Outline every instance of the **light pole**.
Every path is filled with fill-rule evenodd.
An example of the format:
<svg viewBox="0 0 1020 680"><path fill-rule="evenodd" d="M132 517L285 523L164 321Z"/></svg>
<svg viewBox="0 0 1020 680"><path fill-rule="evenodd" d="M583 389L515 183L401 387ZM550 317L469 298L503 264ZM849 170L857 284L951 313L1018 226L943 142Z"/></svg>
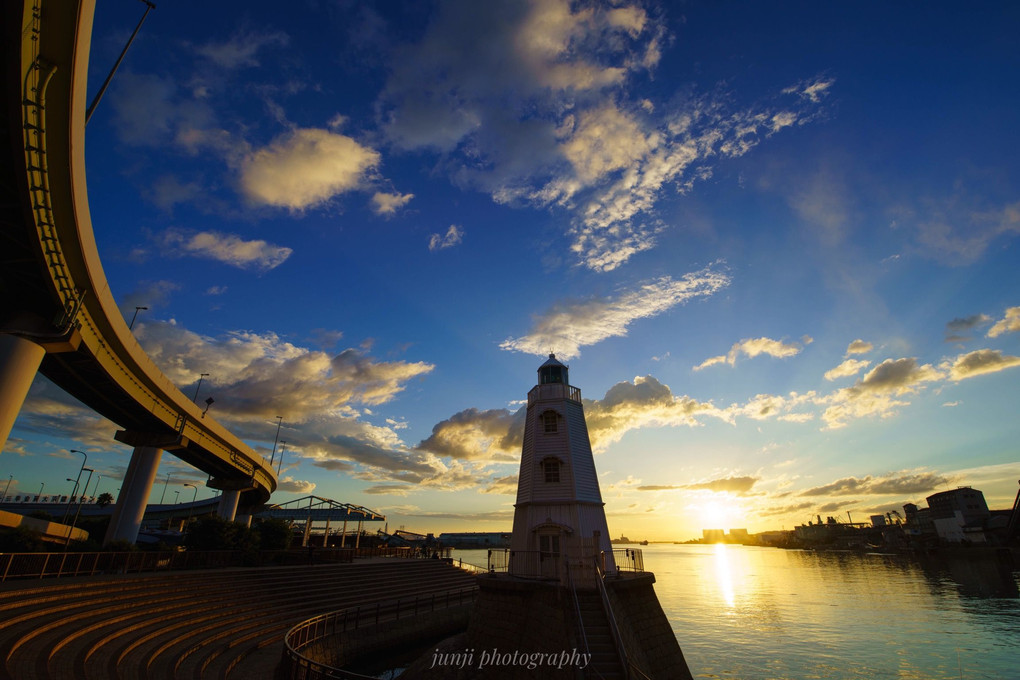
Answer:
<svg viewBox="0 0 1020 680"><path fill-rule="evenodd" d="M81 494L78 499L78 503L75 515L71 525L68 531L67 538L65 542L65 553L69 545L71 533L72 533L76 525L77 520L79 516L84 494ZM84 470L88 470L89 474L86 482L83 489L87 489L90 482L92 474L95 470L88 468L84 468Z"/></svg>
<svg viewBox="0 0 1020 680"><path fill-rule="evenodd" d="M210 397L205 400L206 406L202 413L202 418L204 418L209 409L214 402L214 398Z"/></svg>
<svg viewBox="0 0 1020 680"><path fill-rule="evenodd" d="M200 373L200 377L198 382L196 388L195 394L193 398L193 402L197 404L197 400L202 382L204 378L210 375L209 373Z"/></svg>
<svg viewBox="0 0 1020 680"><path fill-rule="evenodd" d="M132 330L136 319L140 310L148 310L148 306L136 306L132 319L129 325L129 330Z"/></svg>
<svg viewBox="0 0 1020 680"><path fill-rule="evenodd" d="M9 480L6 486L2 501L3 500L5 503L8 494L9 488L12 482L13 478L13 474L9 474Z"/></svg>
<svg viewBox="0 0 1020 680"><path fill-rule="evenodd" d="M277 472L279 477L282 466L283 457L285 452L286 445L287 443L285 439L279 443L281 443L281 457L278 463L278 470Z"/></svg>
<svg viewBox="0 0 1020 680"><path fill-rule="evenodd" d="M179 490L175 490L175 505L178 504L179 504L179 495L180 491Z"/></svg>
<svg viewBox="0 0 1020 680"><path fill-rule="evenodd" d="M83 451L71 449L70 452L82 454L84 458L75 482L75 493L76 493L82 472L85 468L87 461L87 454ZM70 499L64 513L62 523L65 524L68 517L72 501Z"/></svg>
<svg viewBox="0 0 1020 680"><path fill-rule="evenodd" d="M197 486L193 484L189 483L184 483L183 486L188 487L192 487L194 490L192 505L189 509L189 512L187 522L185 526L191 521L195 501L197 500Z"/></svg>
<svg viewBox="0 0 1020 680"><path fill-rule="evenodd" d="M282 416L276 416L276 419L278 419L278 427L275 440L270 462L270 470L272 465L275 458L275 453L277 445L279 438L280 429L282 426Z"/></svg>
<svg viewBox="0 0 1020 680"><path fill-rule="evenodd" d="M164 484L164 488L161 495L160 505L162 505L164 501L164 498L167 487L167 485L170 479L171 472L167 472L167 477Z"/></svg>
<svg viewBox="0 0 1020 680"><path fill-rule="evenodd" d="M40 500L37 502L41 502L41 499L44 487L45 487L45 482L41 483L40 491L38 497L36 497Z"/></svg>

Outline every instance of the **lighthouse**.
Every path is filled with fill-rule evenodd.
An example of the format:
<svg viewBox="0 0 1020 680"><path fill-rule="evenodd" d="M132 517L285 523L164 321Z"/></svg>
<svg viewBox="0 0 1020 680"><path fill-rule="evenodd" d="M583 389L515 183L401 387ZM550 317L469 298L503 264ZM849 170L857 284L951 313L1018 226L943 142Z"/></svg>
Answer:
<svg viewBox="0 0 1020 680"><path fill-rule="evenodd" d="M468 653L520 652L524 658L566 658L578 660L535 669L509 662L472 669L470 676L453 667L430 668L428 660L416 662L407 673L408 679L461 680L465 677L499 680L529 680L536 677L572 679L577 677L644 678L651 680L693 680L672 628L654 592L654 574L644 571L642 550L612 548L579 389L570 384L568 367L551 355L539 368L537 384L529 391L510 549L488 551L487 570L477 577L478 592L464 637L451 638Z"/></svg>
<svg viewBox="0 0 1020 680"><path fill-rule="evenodd" d="M562 566L568 561L575 566L593 568L597 559L602 571L614 571L610 538L582 404L580 389L570 384L568 367L550 354L548 360L538 368L538 383L529 391L511 543L512 562L510 570L546 578L562 578Z"/></svg>

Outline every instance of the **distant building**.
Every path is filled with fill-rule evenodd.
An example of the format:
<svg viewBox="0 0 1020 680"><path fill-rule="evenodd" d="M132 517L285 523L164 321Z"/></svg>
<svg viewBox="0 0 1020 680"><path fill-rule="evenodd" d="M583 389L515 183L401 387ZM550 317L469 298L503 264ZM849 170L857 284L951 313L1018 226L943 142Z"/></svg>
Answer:
<svg viewBox="0 0 1020 680"><path fill-rule="evenodd" d="M748 530L745 528L731 528L728 535L729 539L734 542L745 542L748 540L749 536Z"/></svg>
<svg viewBox="0 0 1020 680"><path fill-rule="evenodd" d="M725 533L723 529L703 529L703 541L707 543L723 542L725 538Z"/></svg>
<svg viewBox="0 0 1020 680"><path fill-rule="evenodd" d="M439 541L445 547L465 549L509 548L511 534L507 532L449 532L440 534Z"/></svg>
<svg viewBox="0 0 1020 680"><path fill-rule="evenodd" d="M881 514L870 515L870 520L873 527L882 527L886 525L886 516Z"/></svg>
<svg viewBox="0 0 1020 680"><path fill-rule="evenodd" d="M947 542L985 542L984 525L991 515L982 492L970 487L959 487L959 488L934 494L926 498L929 508L931 521L939 538Z"/></svg>

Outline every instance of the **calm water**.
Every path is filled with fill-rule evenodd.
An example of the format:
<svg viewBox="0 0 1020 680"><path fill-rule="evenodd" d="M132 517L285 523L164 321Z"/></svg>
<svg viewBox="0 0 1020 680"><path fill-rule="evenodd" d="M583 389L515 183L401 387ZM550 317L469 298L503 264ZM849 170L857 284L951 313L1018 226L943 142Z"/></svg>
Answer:
<svg viewBox="0 0 1020 680"><path fill-rule="evenodd" d="M748 680L941 679L1020 679L1020 602L1017 577L992 562L954 561L923 563L895 556L805 552L740 546L652 545L642 547L646 570L656 573L655 590L695 677ZM476 564L485 564L485 551L455 551L455 556Z"/></svg>

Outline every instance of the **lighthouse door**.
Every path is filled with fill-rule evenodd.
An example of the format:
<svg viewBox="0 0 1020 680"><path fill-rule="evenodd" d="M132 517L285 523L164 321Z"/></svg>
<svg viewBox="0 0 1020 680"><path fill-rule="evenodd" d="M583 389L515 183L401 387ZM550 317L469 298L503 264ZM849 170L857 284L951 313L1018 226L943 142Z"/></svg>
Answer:
<svg viewBox="0 0 1020 680"><path fill-rule="evenodd" d="M558 578L559 574L560 552L560 534L544 533L539 535L540 563L540 572L542 577L549 578Z"/></svg>

